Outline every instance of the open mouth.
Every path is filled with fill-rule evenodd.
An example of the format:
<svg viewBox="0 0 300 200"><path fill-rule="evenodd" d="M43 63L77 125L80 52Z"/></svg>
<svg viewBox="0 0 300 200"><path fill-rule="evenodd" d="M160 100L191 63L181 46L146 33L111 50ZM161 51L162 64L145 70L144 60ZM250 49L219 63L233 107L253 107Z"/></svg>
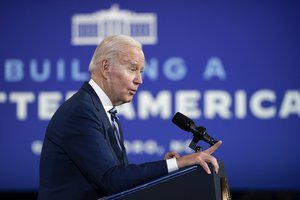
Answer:
<svg viewBox="0 0 300 200"><path fill-rule="evenodd" d="M130 94L134 95L135 94L137 90L130 89L129 92L130 90Z"/></svg>

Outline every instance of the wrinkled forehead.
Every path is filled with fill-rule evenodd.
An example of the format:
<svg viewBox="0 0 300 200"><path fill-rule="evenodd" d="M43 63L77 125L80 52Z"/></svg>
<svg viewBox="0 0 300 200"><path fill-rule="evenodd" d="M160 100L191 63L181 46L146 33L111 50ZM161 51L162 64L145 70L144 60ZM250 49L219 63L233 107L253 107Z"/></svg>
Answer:
<svg viewBox="0 0 300 200"><path fill-rule="evenodd" d="M135 46L131 46L127 45L122 47L121 46L118 56L120 62L128 62L143 66L145 61L144 53L143 52L141 48Z"/></svg>

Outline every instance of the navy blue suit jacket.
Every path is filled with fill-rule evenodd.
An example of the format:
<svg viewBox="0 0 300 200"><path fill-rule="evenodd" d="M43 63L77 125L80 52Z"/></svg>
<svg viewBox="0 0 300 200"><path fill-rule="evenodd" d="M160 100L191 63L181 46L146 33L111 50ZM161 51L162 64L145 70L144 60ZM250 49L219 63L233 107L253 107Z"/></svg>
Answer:
<svg viewBox="0 0 300 200"><path fill-rule="evenodd" d="M128 164L126 152L122 153L116 142L111 124L99 98L91 86L86 81L78 92L65 102L61 106L52 117L47 128L43 145L40 161L40 174L39 199L44 200L49 199L53 200L58 199L96 199L105 195L122 191L155 178L163 175L167 173L167 166L164 160L137 165L133 164Z"/></svg>

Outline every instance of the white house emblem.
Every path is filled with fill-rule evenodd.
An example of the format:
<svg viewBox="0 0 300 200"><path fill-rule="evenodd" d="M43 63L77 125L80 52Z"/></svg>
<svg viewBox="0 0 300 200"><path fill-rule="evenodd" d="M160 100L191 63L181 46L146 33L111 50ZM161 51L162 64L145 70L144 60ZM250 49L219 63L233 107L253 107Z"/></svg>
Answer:
<svg viewBox="0 0 300 200"><path fill-rule="evenodd" d="M128 10L120 10L118 4L113 4L110 9L106 10L102 10L89 14L76 14L72 16L72 45L98 45L106 36L113 35L121 34L128 35L134 38L143 44L157 44L157 18L155 13L138 13L132 12Z"/></svg>

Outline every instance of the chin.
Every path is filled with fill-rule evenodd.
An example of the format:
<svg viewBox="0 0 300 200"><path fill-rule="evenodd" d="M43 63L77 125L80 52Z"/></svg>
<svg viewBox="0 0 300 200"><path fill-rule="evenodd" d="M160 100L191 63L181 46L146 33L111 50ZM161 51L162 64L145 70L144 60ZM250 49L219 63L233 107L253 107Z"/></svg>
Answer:
<svg viewBox="0 0 300 200"><path fill-rule="evenodd" d="M128 99L125 99L121 102L117 105L120 105L127 103L130 103L132 100L132 98Z"/></svg>
<svg viewBox="0 0 300 200"><path fill-rule="evenodd" d="M126 103L128 103L132 101L133 96L129 97L126 101Z"/></svg>

